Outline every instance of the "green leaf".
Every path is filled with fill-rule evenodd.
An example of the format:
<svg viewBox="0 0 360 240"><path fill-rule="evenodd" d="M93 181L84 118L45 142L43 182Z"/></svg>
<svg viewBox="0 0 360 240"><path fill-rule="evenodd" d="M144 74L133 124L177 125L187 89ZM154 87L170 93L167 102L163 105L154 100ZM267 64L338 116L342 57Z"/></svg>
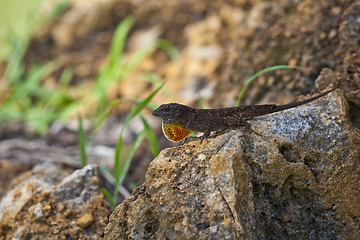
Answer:
<svg viewBox="0 0 360 240"><path fill-rule="evenodd" d="M156 136L154 132L151 128L149 124L145 118L140 113L140 117L143 123L146 136L147 136L151 149L152 152L154 157L156 157L159 153L158 143L157 140Z"/></svg>
<svg viewBox="0 0 360 240"><path fill-rule="evenodd" d="M60 86L63 87L67 87L69 84L74 74L74 72L71 68L67 67L68 68L65 68L61 75L59 82Z"/></svg>
<svg viewBox="0 0 360 240"><path fill-rule="evenodd" d="M155 51L156 47L156 44L152 44L141 48L137 51L135 53L126 64L124 64L122 68L118 70L117 78L122 79L123 79L129 76L129 75L137 66L143 59L151 53Z"/></svg>
<svg viewBox="0 0 360 240"><path fill-rule="evenodd" d="M128 124L134 117L138 115L143 108L146 107L151 100L161 89L164 86L165 82L164 82L144 100L139 103L135 106L127 117L125 121L124 125L121 131L115 152L114 174L115 184L115 189L117 189L123 182L128 171L130 165L131 159L135 151L139 146L143 139L145 135L145 130L142 131L137 137L135 141L131 146L127 155L124 160L122 156L123 152L123 134L124 130ZM113 198L116 201L118 197L118 191L114 191Z"/></svg>
<svg viewBox="0 0 360 240"><path fill-rule="evenodd" d="M112 108L116 106L121 100L122 99L115 99L117 100L113 100L109 105L106 110L102 113L99 119L96 124L95 128L93 129L91 133L92 135L96 133L99 128L102 124L104 120L105 120Z"/></svg>
<svg viewBox="0 0 360 240"><path fill-rule="evenodd" d="M108 175L109 178L110 176L112 181L113 179L114 181L112 173L107 167L99 166L100 172L102 172L103 175ZM115 181L111 182L111 181L109 182L113 184L114 182Z"/></svg>
<svg viewBox="0 0 360 240"><path fill-rule="evenodd" d="M122 129L121 134L122 135L124 130L130 121L131 120L140 113L141 110L148 105L148 104L152 99L161 89L164 86L165 82L164 82L153 92L144 100L139 103L135 106L127 117L125 121L124 125Z"/></svg>
<svg viewBox="0 0 360 240"><path fill-rule="evenodd" d="M201 91L197 90L198 100L199 104L199 108L201 109L205 108L203 106L203 102L201 97L200 92Z"/></svg>
<svg viewBox="0 0 360 240"><path fill-rule="evenodd" d="M144 130L140 132L135 141L130 147L127 155L123 163L122 164L120 169L121 169L119 177L120 177L117 183L117 188L118 190L118 186L122 185L125 178L129 169L132 158L137 148L139 147L143 140L145 136L145 130Z"/></svg>
<svg viewBox="0 0 360 240"><path fill-rule="evenodd" d="M157 44L158 48L163 49L167 51L171 58L172 59L176 59L180 54L176 47L167 40L165 39L159 39Z"/></svg>
<svg viewBox="0 0 360 240"><path fill-rule="evenodd" d="M102 191L106 198L108 199L112 206L112 209L115 209L116 203L112 197L110 193L107 189L103 188L102 187Z"/></svg>
<svg viewBox="0 0 360 240"><path fill-rule="evenodd" d="M143 73L143 75L146 81L154 85L158 85L162 83L164 81L161 78L154 74L152 73L147 72ZM170 97L174 95L174 93L171 93L168 89L164 88L162 91L165 96ZM154 105L153 105L153 106L157 107Z"/></svg>
<svg viewBox="0 0 360 240"><path fill-rule="evenodd" d="M114 182L115 191L114 189L113 197L114 201L117 201L118 197L118 189L121 184L120 181L122 170L122 163L123 145L124 147L122 135L120 134L118 142L116 146L115 153L114 171L114 175L113 173L115 184Z"/></svg>
<svg viewBox="0 0 360 240"><path fill-rule="evenodd" d="M158 108L158 106L149 102L146 107L153 111L154 110ZM136 103L140 103L142 101L141 99L133 98L129 98L129 100L131 100Z"/></svg>
<svg viewBox="0 0 360 240"><path fill-rule="evenodd" d="M277 66L272 66L264 69L256 73L248 79L244 86L241 90L236 103L235 107L238 107L240 104L241 99L248 85L256 78L260 75L264 73L280 69L294 69L298 68L297 66L281 65L275 65Z"/></svg>
<svg viewBox="0 0 360 240"><path fill-rule="evenodd" d="M98 104L98 108L97 110L101 112L105 107L106 101L106 92L112 83L120 79L119 72L124 72L124 67L122 63L123 59L123 53L127 36L134 22L133 18L129 16L122 21L118 26L113 37L112 43L108 55L108 61L105 67L99 74L96 80L95 84L94 89L89 96L90 100L86 99L86 102L93 101L94 98ZM120 80L124 80L121 77Z"/></svg>
<svg viewBox="0 0 360 240"><path fill-rule="evenodd" d="M122 158L123 150L123 139L121 134L120 136L117 145L116 144L115 155L114 172L115 184L117 184L117 182L121 173Z"/></svg>
<svg viewBox="0 0 360 240"><path fill-rule="evenodd" d="M109 53L109 64L108 64L111 68L116 67L118 67L118 65L121 61L127 36L130 30L134 23L134 21L133 17L129 16L129 17L125 18L117 27L114 35Z"/></svg>
<svg viewBox="0 0 360 240"><path fill-rule="evenodd" d="M145 78L146 81L154 85L158 85L162 83L163 82L162 79L153 73L147 72L143 72L145 73L142 73Z"/></svg>
<svg viewBox="0 0 360 240"><path fill-rule="evenodd" d="M82 118L80 116L78 119L78 126L79 124L78 133L78 145L80 156L81 162L81 166L83 167L87 165L86 147L86 141L85 132L83 126Z"/></svg>

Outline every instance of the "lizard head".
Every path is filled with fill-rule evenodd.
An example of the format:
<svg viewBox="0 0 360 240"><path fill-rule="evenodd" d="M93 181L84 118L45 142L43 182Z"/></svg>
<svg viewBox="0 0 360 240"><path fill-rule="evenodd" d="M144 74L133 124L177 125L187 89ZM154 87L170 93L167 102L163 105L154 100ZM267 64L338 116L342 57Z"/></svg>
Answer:
<svg viewBox="0 0 360 240"><path fill-rule="evenodd" d="M179 104L175 103L168 104L164 104L152 112L153 115L158 117L162 119L162 129L164 134L168 140L175 142L181 141L187 137L192 131L185 126L184 122L188 121L188 114L195 109L193 109L184 105Z"/></svg>
<svg viewBox="0 0 360 240"><path fill-rule="evenodd" d="M187 106L175 103L170 103L168 104L164 104L162 105L152 112L153 115L158 117L162 119L165 123L170 122L174 123L177 122L183 118L180 118L190 112L193 109Z"/></svg>

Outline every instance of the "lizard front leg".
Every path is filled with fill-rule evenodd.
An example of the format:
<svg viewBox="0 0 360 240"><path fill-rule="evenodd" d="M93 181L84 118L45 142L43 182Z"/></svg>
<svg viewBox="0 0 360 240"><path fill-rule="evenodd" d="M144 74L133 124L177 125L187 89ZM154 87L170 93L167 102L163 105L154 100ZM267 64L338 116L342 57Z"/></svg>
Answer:
<svg viewBox="0 0 360 240"><path fill-rule="evenodd" d="M190 136L184 139L180 142L181 145L189 142L195 140L200 139L200 143L202 143L203 140L208 138L210 136L211 132L204 132L203 135L202 135L198 137L196 137Z"/></svg>
<svg viewBox="0 0 360 240"><path fill-rule="evenodd" d="M198 138L201 139L200 141L200 145L204 139L208 140L206 139L210 136L211 132L209 130L208 132L204 132L203 135L202 135Z"/></svg>

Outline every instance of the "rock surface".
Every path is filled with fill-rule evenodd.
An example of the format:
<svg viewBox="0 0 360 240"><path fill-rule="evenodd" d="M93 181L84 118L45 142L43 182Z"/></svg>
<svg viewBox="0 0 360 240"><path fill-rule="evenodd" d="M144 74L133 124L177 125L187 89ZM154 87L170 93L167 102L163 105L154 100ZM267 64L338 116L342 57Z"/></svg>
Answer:
<svg viewBox="0 0 360 240"><path fill-rule="evenodd" d="M131 13L136 20L126 44L124 59L130 59L135 51L143 47L144 39L165 38L179 49L179 58L171 59L161 51L157 51L140 64L136 70L155 73L167 82L166 87L172 93L157 96L154 102L160 104L172 100L196 107L199 92L207 107L225 107L233 105L245 81L254 73L272 65L285 64L300 66L298 70L275 71L260 76L249 87L244 96L245 104L266 103L285 103L294 97L311 89L317 76L316 89L323 89L330 85L341 87L349 105L349 116L354 126L360 129L360 21L360 2L351 0L253 1L244 0L214 1L198 0L150 0L144 1L122 0L93 1L75 0L67 10L31 43L25 58L28 67L40 59L44 63L59 58L62 67L43 82L53 89L61 78L64 69L73 69L74 76L71 82L75 99L81 99L79 93L94 86L93 82L106 61L113 34L119 23ZM181 238L215 238L224 234L224 239L237 237L248 238L326 239L330 238L359 239L359 181L358 177L359 153L359 137L351 127L342 102L337 109L321 114L322 124L305 107L278 114L251 122L255 131L262 133L263 139L237 130L220 136L201 147L195 142L163 152L150 168L145 184L114 213L107 230L107 238L117 237L122 238L144 236L163 238L170 235ZM95 222L102 228L109 210L98 207L100 213L89 207L90 212L67 211L55 203L52 189L33 193L28 179L33 172L28 172L8 186L8 180L41 162L60 157L63 163L70 150L59 145L61 136L57 131L49 144L62 150L55 153L55 148L45 154L26 137L22 144L15 146L13 140L2 140L18 136L11 131L6 135L7 126L0 130L0 183L0 197L14 195L13 202L1 202L1 213L6 221L0 220L0 239L14 237L6 232L16 231L18 237L29 229L40 237L41 227L49 226L44 232L59 231L47 220L34 218L43 212L46 216L49 204L53 208L49 215L67 238L99 238L101 230L93 230ZM118 81L109 94L109 100L116 98L143 98L153 90L137 71L128 81ZM149 158L142 150L133 161L128 178L130 183L141 181ZM48 178L34 181L47 183L48 187L56 185L71 172L58 168L59 172L51 170ZM117 140L115 128L119 128L117 119L97 144L114 146ZM71 136L65 133L66 145L76 145L76 133ZM45 201L48 205L30 210L31 201ZM131 136L136 136L140 127L135 123ZM24 192L16 194L11 190L17 187ZM85 226L81 228L69 228L69 221L73 221L71 226ZM0 64L0 76L7 66ZM108 132L115 136L115 142L111 142ZM162 146L170 146L161 136ZM82 229L91 229L85 237ZM70 153L69 162L76 162ZM136 213L136 201L141 203ZM100 206L100 199L94 206ZM126 219L125 213L132 217Z"/></svg>
<svg viewBox="0 0 360 240"><path fill-rule="evenodd" d="M74 0L64 14L52 24L30 44L26 58L29 66L40 59L45 62L60 58L62 67L44 82L49 86L53 86L61 78L62 70L69 68L74 70L72 85L81 87L72 89L74 99L83 99L79 94L85 89L92 89L97 75L107 60L107 55L115 29L122 20L130 14L135 17L136 21L130 32L124 53L124 59L131 59L134 52L144 47L144 43L158 37L168 40L179 50L179 58L172 59L162 51L156 51L141 62L134 73L128 80L115 82L109 93L108 99L123 98L133 98L144 99L156 88L144 80L142 72L152 72L167 82L163 93L159 93L152 101L158 105L168 102L178 102L194 107L198 106L198 94L200 94L205 107L213 108L234 106L237 97L246 80L255 73L269 66L286 64L299 66L299 70L278 70L261 75L250 85L243 98L243 104L287 103L297 96L308 92L314 88L314 82L321 72L323 80L316 88L323 89L332 84L341 87L349 104L350 117L354 126L360 129L360 38L359 29L360 2L351 0L338 0L334 1L322 0L315 1L309 0L296 1L292 0L273 1L263 0L252 1L244 0L229 0L225 2L221 0L199 0L195 2L191 0L149 0L145 1L123 0L92 1ZM124 182L127 187L133 182L142 182L148 165L152 158L150 148L143 147L148 152L138 151L132 161L129 174ZM117 135L120 130L119 118L106 126L107 131L94 141L94 145L106 145L112 148L117 142ZM130 109L132 101L124 101L112 112L121 116ZM139 132L139 123L129 124L129 135L126 139L130 144ZM158 128L160 148L174 146L161 136L160 121L150 119ZM94 108L91 104L90 109L81 111L85 113ZM57 132L54 140L59 141ZM148 117L150 112L143 112Z"/></svg>
<svg viewBox="0 0 360 240"><path fill-rule="evenodd" d="M340 91L332 93L315 102L298 108L259 118L251 122L252 128L263 136L237 130L233 130L204 142L194 141L175 148L164 149L151 164L146 176L146 182L112 212L105 234L105 239L359 239L360 200L360 174L358 166L360 159L360 137L348 121L347 112L347 105Z"/></svg>
<svg viewBox="0 0 360 240"><path fill-rule="evenodd" d="M35 166L31 171L25 172L13 180L10 184L12 188L6 192L0 202L0 239L98 239L102 237L110 213L110 209L101 191L98 168L93 165L89 165L72 173L64 168L58 166L54 164L49 163Z"/></svg>

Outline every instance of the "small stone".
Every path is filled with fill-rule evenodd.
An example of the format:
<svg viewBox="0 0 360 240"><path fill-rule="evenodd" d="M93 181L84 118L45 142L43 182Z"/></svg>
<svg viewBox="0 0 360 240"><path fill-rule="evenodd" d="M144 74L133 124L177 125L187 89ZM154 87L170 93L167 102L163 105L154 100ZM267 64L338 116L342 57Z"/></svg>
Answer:
<svg viewBox="0 0 360 240"><path fill-rule="evenodd" d="M85 228L89 226L94 222L94 218L91 214L87 213L85 214L80 218L76 221L77 224L82 227Z"/></svg>

